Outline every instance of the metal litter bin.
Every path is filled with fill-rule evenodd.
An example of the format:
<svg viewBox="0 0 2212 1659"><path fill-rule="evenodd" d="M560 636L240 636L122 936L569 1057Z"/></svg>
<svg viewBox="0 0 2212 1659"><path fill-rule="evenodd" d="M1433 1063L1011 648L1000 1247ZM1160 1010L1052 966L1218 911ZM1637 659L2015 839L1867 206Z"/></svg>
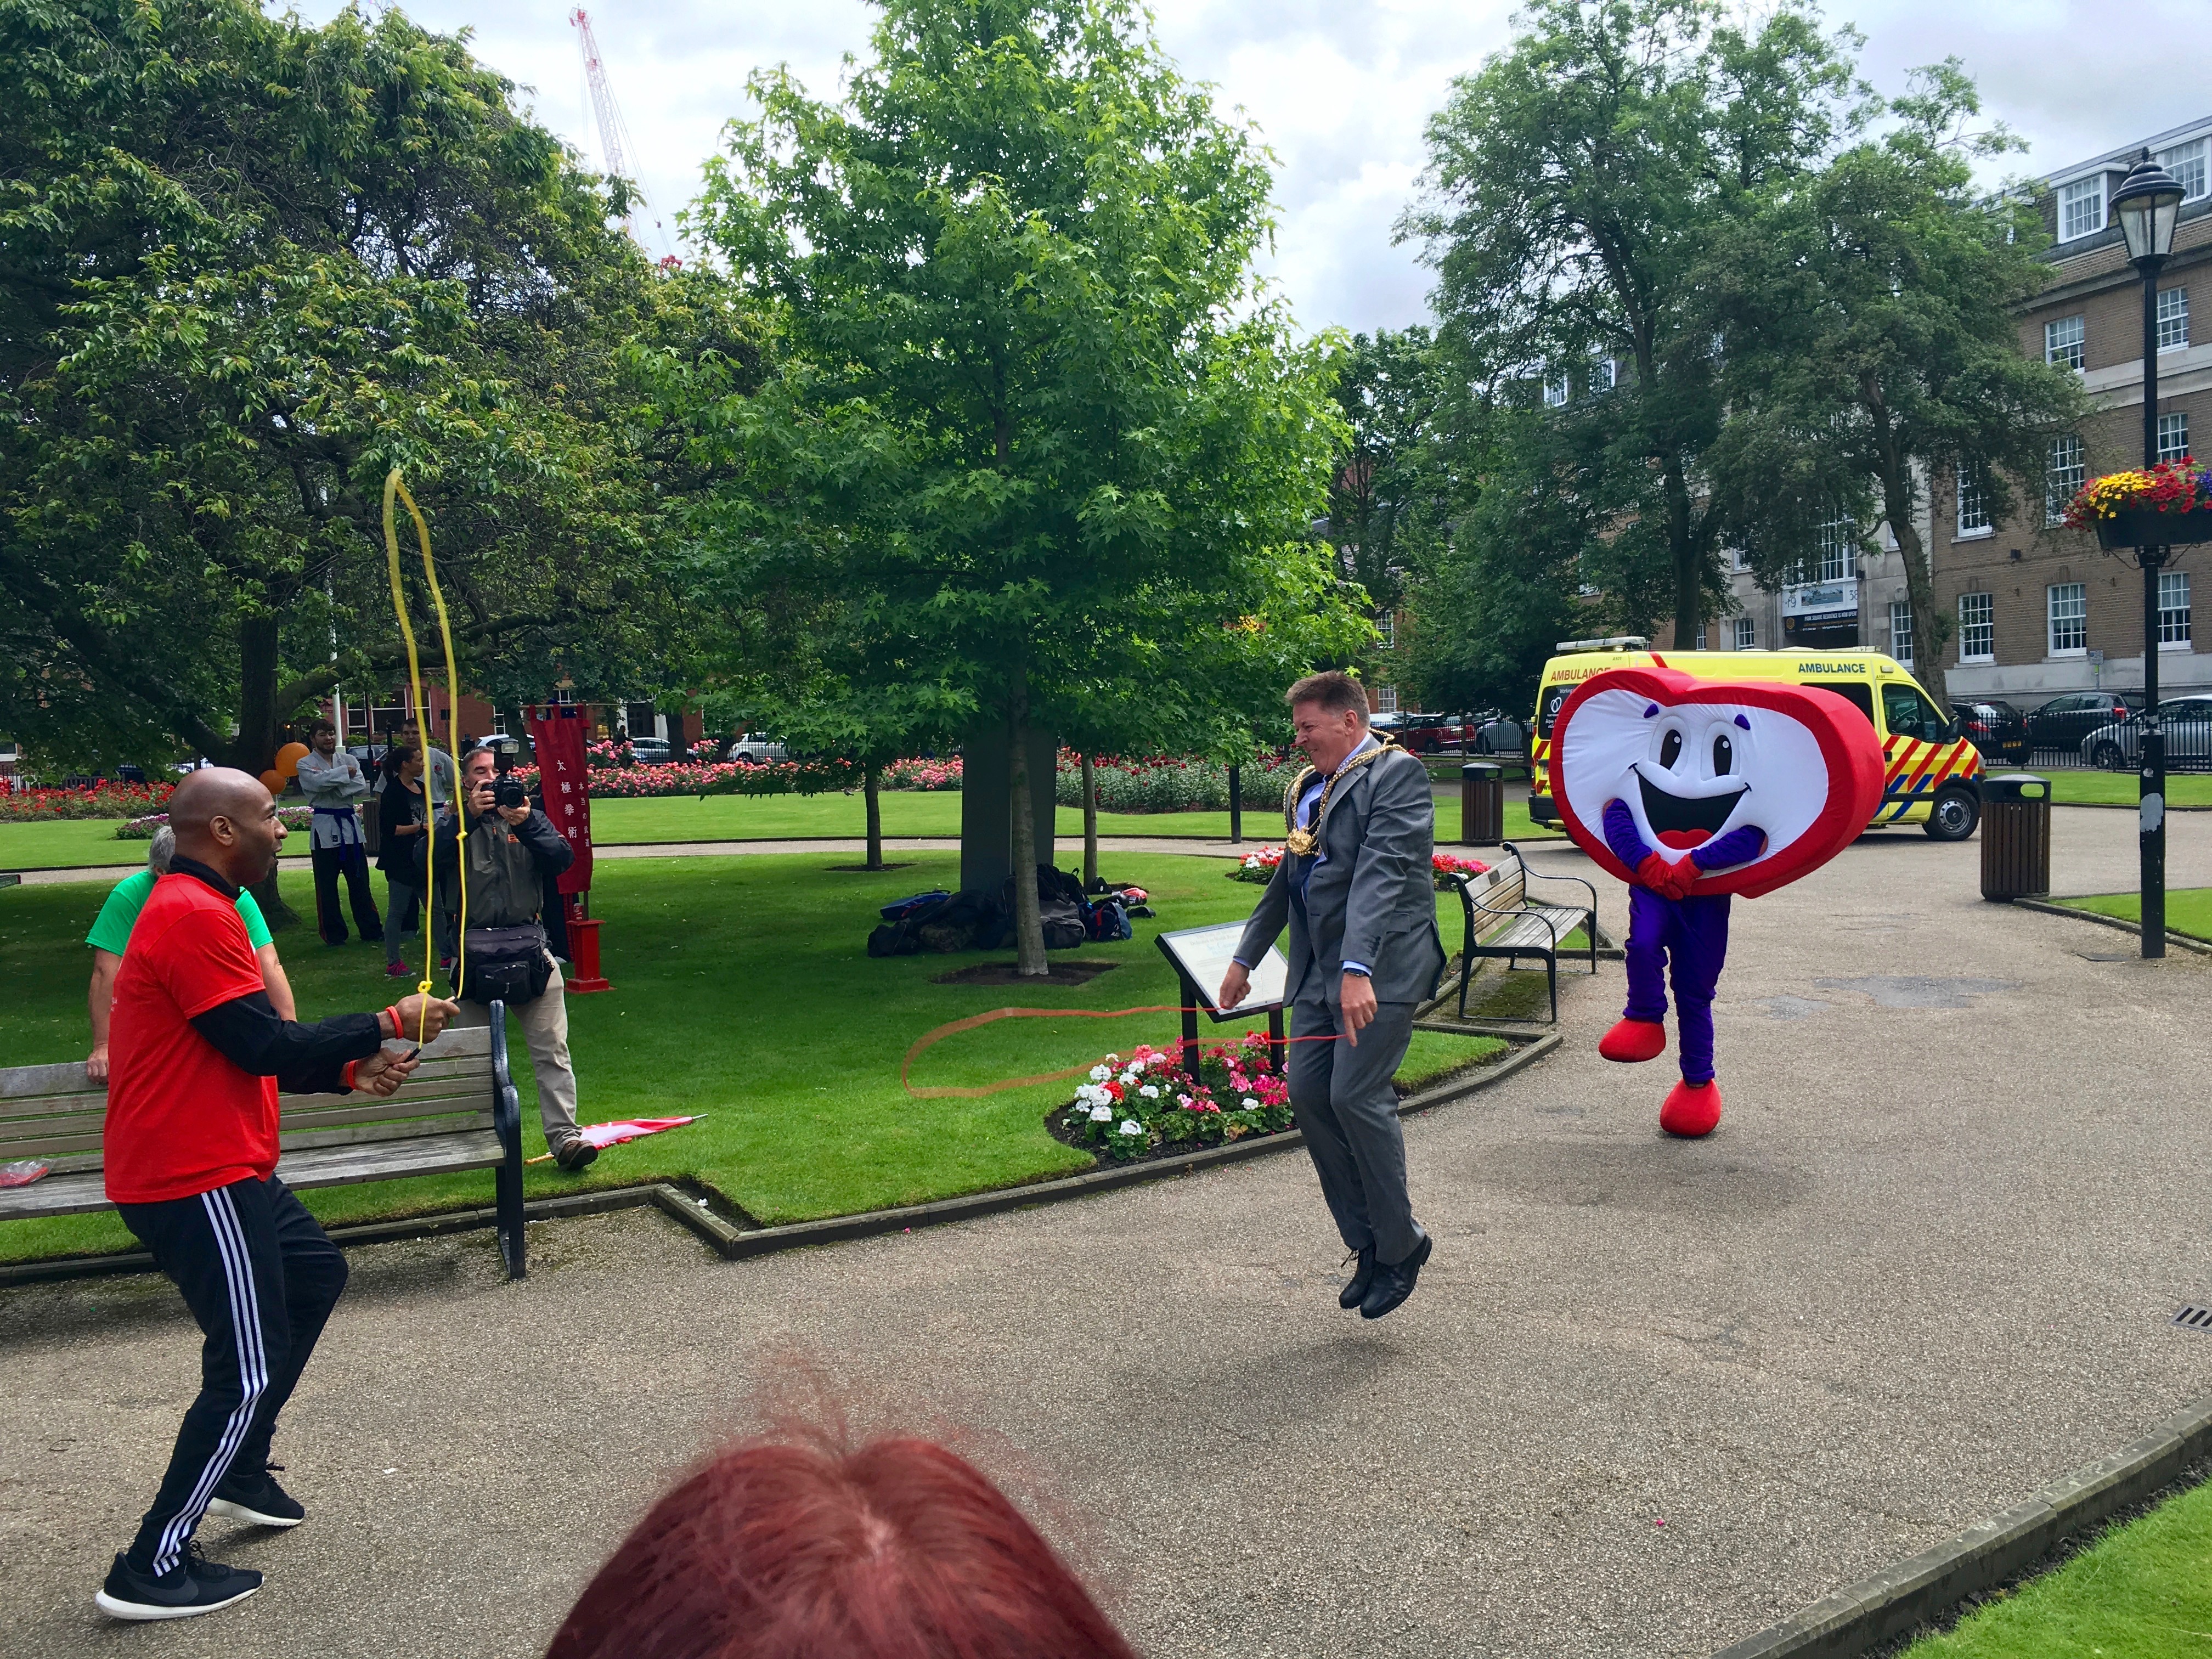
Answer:
<svg viewBox="0 0 2212 1659"><path fill-rule="evenodd" d="M1997 901L2046 894L2050 890L2050 828L2051 787L2047 779L2026 773L1985 777L1981 785L1981 884L1984 900Z"/></svg>
<svg viewBox="0 0 2212 1659"><path fill-rule="evenodd" d="M1478 762L1465 763L1462 769L1462 795L1461 844L1479 847L1498 846L1503 840L1504 768L1496 763Z"/></svg>

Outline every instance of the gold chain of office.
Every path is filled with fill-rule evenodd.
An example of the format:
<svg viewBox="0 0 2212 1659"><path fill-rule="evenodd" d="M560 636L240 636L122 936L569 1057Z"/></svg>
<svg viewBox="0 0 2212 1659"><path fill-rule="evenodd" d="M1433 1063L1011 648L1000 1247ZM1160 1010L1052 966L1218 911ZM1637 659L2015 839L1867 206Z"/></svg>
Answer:
<svg viewBox="0 0 2212 1659"><path fill-rule="evenodd" d="M1316 770L1311 765L1304 769L1286 789L1284 809L1286 824L1285 851L1301 858L1311 856L1317 850L1330 799L1338 784L1350 775L1394 751L1391 745L1385 744L1343 763L1325 783L1310 829L1297 824L1297 802Z"/></svg>

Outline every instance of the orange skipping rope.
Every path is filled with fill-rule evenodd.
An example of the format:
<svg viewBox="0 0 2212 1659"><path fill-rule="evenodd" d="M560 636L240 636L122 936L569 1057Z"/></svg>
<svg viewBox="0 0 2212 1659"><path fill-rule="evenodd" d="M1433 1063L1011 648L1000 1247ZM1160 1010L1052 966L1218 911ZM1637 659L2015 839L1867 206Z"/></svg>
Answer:
<svg viewBox="0 0 2212 1659"><path fill-rule="evenodd" d="M1110 1011L1066 1009L1000 1008L948 1023L927 1032L912 1045L901 1063L901 1084L907 1094L916 1098L982 1098L1009 1090L1087 1076L1096 1062L1001 1081L983 1086L915 1086L908 1080L910 1067L919 1054L944 1039L957 1033L1005 1019L1030 1018L1113 1019L1147 1014L1193 1012L1177 1005L1158 1005ZM1285 1038L1285 1042L1336 1041L1336 1033ZM1169 1048L1180 1048L1181 1038Z"/></svg>

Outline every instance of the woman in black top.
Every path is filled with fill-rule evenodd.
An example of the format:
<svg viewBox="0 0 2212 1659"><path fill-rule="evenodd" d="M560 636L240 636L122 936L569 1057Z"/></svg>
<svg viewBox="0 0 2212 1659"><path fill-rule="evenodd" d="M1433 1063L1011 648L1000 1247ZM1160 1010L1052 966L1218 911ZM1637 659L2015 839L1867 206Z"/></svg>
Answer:
<svg viewBox="0 0 2212 1659"><path fill-rule="evenodd" d="M389 897L385 936L389 977L404 977L409 971L401 957L402 934L416 931L421 898L415 853L427 821L426 799L422 781L423 763L420 750L396 744L386 757L387 781L379 800L380 850L378 866L386 877Z"/></svg>

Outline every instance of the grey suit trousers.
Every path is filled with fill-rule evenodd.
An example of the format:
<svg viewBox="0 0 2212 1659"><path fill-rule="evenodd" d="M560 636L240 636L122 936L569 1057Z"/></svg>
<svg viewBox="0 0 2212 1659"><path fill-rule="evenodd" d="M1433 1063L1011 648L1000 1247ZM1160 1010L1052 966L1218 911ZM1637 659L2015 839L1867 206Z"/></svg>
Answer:
<svg viewBox="0 0 2212 1659"><path fill-rule="evenodd" d="M1394 1265L1413 1254L1422 1237L1411 1208L1403 1139L1391 1079L1403 1060L1410 1039L1414 1002L1379 1002L1375 1019L1360 1031L1357 1047L1340 1035L1339 1012L1320 991L1320 974L1310 972L1291 1006L1294 1039L1336 1035L1337 1041L1292 1041L1286 1060L1286 1079L1291 1104L1328 1206L1348 1250L1374 1247L1379 1261Z"/></svg>

